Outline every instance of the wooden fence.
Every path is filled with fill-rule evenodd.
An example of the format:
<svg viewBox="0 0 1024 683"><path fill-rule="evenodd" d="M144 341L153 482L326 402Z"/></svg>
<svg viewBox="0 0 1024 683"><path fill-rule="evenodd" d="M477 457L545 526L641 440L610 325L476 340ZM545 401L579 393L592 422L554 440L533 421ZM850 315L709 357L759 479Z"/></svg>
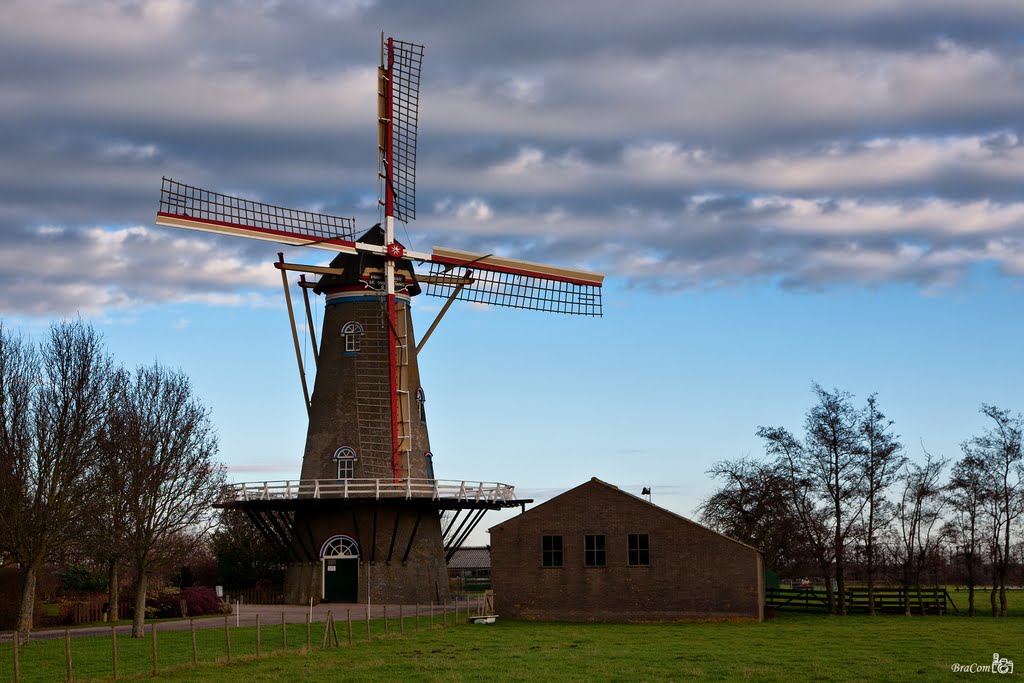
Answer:
<svg viewBox="0 0 1024 683"><path fill-rule="evenodd" d="M279 590L256 588L231 591L225 591L223 601L233 606L236 601L242 604L263 604L267 605L274 604L283 604L283 592Z"/></svg>
<svg viewBox="0 0 1024 683"><path fill-rule="evenodd" d="M106 608L109 606L105 597L96 597L75 602L65 602L61 604L56 615L47 619L53 623L64 625L78 625L105 621L107 617ZM134 601L125 600L118 603L119 611L119 617L123 619L130 618L134 611Z"/></svg>
<svg viewBox="0 0 1024 683"><path fill-rule="evenodd" d="M940 587L902 589L885 587L874 589L874 601L876 613L905 613L908 602L911 614L945 614L951 609L956 613L958 610L947 590ZM808 611L829 611L826 590L816 588L798 589L774 588L766 590L766 607L777 609L794 609ZM869 613L869 597L867 588L847 588L842 598L845 603L847 613ZM835 600L841 599L837 592Z"/></svg>

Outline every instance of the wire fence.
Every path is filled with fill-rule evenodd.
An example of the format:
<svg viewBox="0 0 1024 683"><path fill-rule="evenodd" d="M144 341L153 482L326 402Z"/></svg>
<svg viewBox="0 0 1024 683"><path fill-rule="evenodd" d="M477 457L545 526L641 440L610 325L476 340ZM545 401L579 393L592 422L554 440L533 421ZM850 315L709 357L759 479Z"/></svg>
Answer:
<svg viewBox="0 0 1024 683"><path fill-rule="evenodd" d="M0 680L18 683L105 680L144 676L206 664L225 664L237 658L257 657L286 652L301 654L312 650L351 645L356 642L414 634L421 630L448 627L479 613L484 604L480 598L472 598L435 605L391 606L340 605L324 610L321 605L312 613L301 608L250 607L250 611L212 617L146 622L143 637L133 639L131 624L33 631L28 642L19 645L11 632L0 634Z"/></svg>

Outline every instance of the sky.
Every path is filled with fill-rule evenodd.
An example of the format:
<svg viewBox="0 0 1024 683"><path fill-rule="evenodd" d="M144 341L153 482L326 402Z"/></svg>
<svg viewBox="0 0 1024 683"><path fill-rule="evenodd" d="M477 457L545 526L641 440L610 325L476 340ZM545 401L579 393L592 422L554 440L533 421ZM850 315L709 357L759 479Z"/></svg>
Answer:
<svg viewBox="0 0 1024 683"><path fill-rule="evenodd" d="M801 431L814 383L851 392L859 405L874 392L911 457L958 457L961 442L985 428L981 403L1024 410L1021 299L1024 281L1024 4L1017 0L860 0L716 0L509 2L82 0L3 0L0 11L0 321L34 335L61 317L79 315L103 333L113 353L128 366L156 361L186 371L214 419L231 481L297 478L305 436L305 417L276 258L322 265L329 253L154 226L161 176L284 206L354 217L362 229L376 223L376 74L381 33L425 45L420 101L416 220L397 231L408 248L452 247L605 272L604 317L584 318L456 304L419 357L438 478L508 482L539 502L595 476L634 493L651 486L654 502L689 517L715 486L705 472L716 460L764 456L755 432L761 424ZM415 326L422 333L438 312L440 299L416 299ZM302 331L308 373L314 373L307 330Z"/></svg>

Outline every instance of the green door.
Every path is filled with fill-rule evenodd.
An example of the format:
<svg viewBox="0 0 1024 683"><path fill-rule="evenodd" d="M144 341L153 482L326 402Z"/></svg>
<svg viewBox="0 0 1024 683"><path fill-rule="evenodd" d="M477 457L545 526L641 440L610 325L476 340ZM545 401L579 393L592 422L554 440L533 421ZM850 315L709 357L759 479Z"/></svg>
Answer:
<svg viewBox="0 0 1024 683"><path fill-rule="evenodd" d="M324 601L330 602L353 603L357 602L358 592L358 558L324 558Z"/></svg>

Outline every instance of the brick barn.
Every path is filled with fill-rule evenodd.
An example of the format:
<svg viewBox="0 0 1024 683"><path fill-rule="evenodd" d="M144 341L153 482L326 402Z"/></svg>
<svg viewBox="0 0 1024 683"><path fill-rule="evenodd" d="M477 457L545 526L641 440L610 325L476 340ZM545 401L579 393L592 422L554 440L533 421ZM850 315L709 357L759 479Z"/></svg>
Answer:
<svg viewBox="0 0 1024 683"><path fill-rule="evenodd" d="M490 529L492 581L497 614L514 618L575 621L645 621L697 619L763 620L764 597L763 560L760 551L595 478Z"/></svg>

